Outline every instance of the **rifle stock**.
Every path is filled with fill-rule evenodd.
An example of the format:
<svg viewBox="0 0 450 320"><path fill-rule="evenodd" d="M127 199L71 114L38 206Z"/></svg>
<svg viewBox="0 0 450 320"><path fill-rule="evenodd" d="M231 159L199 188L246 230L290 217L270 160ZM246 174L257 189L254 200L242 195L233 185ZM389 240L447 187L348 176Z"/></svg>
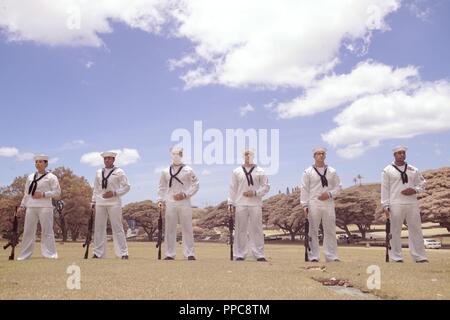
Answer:
<svg viewBox="0 0 450 320"><path fill-rule="evenodd" d="M385 249L386 247L385 259L386 263L389 263L389 251L391 248L390 243L391 237L392 239L391 230L391 224L390 219L387 219L386 224L386 238Z"/></svg>
<svg viewBox="0 0 450 320"><path fill-rule="evenodd" d="M18 220L17 214L18 210L16 206L15 210L12 230L8 232L8 243L2 248L5 250L11 247L11 253L8 259L12 261L13 260L15 259L15 248L19 242Z"/></svg>
<svg viewBox="0 0 450 320"><path fill-rule="evenodd" d="M232 215L230 215L229 218L228 225L229 231L229 235L230 253L230 260L233 261L234 259L234 239L233 235L234 227L234 220Z"/></svg>
<svg viewBox="0 0 450 320"><path fill-rule="evenodd" d="M88 231L85 242L83 245L83 248L86 248L85 252L84 259L88 259L89 255L89 247L92 241L93 224L94 218L94 209L92 209L90 219L88 225Z"/></svg>
<svg viewBox="0 0 450 320"><path fill-rule="evenodd" d="M308 262L309 260L309 254L307 254L311 251L310 246L309 226L309 221L310 220L306 219L305 226L304 240L305 252L305 262Z"/></svg>
<svg viewBox="0 0 450 320"><path fill-rule="evenodd" d="M161 260L162 258L162 233L163 225L162 212L162 208L159 208L158 228L158 236L157 243L156 247L158 248L158 260Z"/></svg>

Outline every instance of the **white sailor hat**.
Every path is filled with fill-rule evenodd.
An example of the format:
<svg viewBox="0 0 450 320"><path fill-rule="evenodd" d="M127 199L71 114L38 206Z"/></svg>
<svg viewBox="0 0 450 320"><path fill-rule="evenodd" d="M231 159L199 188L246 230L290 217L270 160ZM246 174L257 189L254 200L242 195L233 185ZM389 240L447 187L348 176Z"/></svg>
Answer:
<svg viewBox="0 0 450 320"><path fill-rule="evenodd" d="M313 149L313 154L316 154L318 152L322 152L327 153L327 149L323 147L317 147Z"/></svg>
<svg viewBox="0 0 450 320"><path fill-rule="evenodd" d="M394 153L401 151L407 152L406 151L409 149L405 146L395 146L397 147L393 148L392 152L393 150L393 154Z"/></svg>
<svg viewBox="0 0 450 320"><path fill-rule="evenodd" d="M250 154L254 156L256 151L255 150L254 148L243 148L242 151L242 156L243 154L245 157L245 153L249 152Z"/></svg>
<svg viewBox="0 0 450 320"><path fill-rule="evenodd" d="M109 151L101 153L101 156L104 158L109 157L116 158L117 154L117 153L112 151Z"/></svg>
<svg viewBox="0 0 450 320"><path fill-rule="evenodd" d="M34 161L49 161L49 157L47 155L39 154L34 156Z"/></svg>

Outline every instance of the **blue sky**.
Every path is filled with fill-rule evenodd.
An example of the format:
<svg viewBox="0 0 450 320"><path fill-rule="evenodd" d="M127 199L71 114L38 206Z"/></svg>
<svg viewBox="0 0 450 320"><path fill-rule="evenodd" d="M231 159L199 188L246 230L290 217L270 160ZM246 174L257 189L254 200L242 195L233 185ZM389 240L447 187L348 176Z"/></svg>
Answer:
<svg viewBox="0 0 450 320"><path fill-rule="evenodd" d="M320 24L321 15L314 21L315 9L326 11L325 7L298 6L289 1L285 4L314 17L310 22L287 17L285 23L267 13L283 9L283 1L263 2L261 12L252 11L254 18L240 21L239 11L244 16L249 9L235 1L211 3L185 1L174 9L184 9L184 20L175 20L172 8L157 7L164 19L151 18L146 10L158 1L137 0L128 2L131 12L124 17L118 0L113 1L116 6L105 3L94 8L74 0L73 5L81 7L82 26L79 30L64 32L67 9L58 7L53 11L37 8L45 18L35 22L23 3L4 0L0 6L0 106L1 110L0 159L0 186L8 185L15 177L33 171L33 165L26 153L47 153L56 160L50 167L67 166L92 182L96 167L80 161L83 155L110 149L136 149L139 159L131 155L129 164L123 166L133 187L124 202L155 199L159 176L157 169L169 163L168 148L173 145L171 134L177 127L193 131L194 121L202 121L204 129L278 129L280 134L280 167L278 173L271 176L272 194L298 184L303 170L312 163L311 149L319 144L329 147L328 162L338 170L344 186L351 186L354 175L361 174L366 182L379 182L381 169L391 160L391 147L400 144L409 145L409 162L423 170L448 166L450 159L450 91L449 87L450 47L447 34L450 29L450 1L367 1L367 7L338 8L334 11L338 17L332 29ZM193 165L200 178L202 188L192 203L200 206L216 204L226 198L230 174L235 165L201 165ZM354 31L368 22L358 19L358 12L367 13L374 6L381 9L375 27ZM173 61L189 57L195 61L172 69ZM250 104L253 110L241 117L240 109ZM241 27L230 33L223 32L237 24ZM108 32L98 27L102 23L109 24ZM212 19L198 19L204 11ZM264 26L272 22L276 33ZM378 77L382 80L373 84L369 80ZM341 124L334 122L335 117L342 118Z"/></svg>

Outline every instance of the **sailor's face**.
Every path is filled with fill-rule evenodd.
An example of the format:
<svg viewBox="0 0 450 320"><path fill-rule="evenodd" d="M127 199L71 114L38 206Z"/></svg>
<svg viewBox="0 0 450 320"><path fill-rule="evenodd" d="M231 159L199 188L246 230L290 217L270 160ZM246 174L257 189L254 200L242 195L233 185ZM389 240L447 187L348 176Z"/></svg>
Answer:
<svg viewBox="0 0 450 320"><path fill-rule="evenodd" d="M254 156L252 152L248 151L247 150L244 154L244 159L245 163L247 163L252 164L253 162Z"/></svg>
<svg viewBox="0 0 450 320"><path fill-rule="evenodd" d="M326 153L322 151L321 151L314 153L314 157L315 161L320 162L321 162L325 161L326 157Z"/></svg>
<svg viewBox="0 0 450 320"><path fill-rule="evenodd" d="M38 160L36 161L35 162L35 166L38 171L43 171L47 168L48 164L48 162L44 160Z"/></svg>
<svg viewBox="0 0 450 320"><path fill-rule="evenodd" d="M183 152L181 151L174 152L176 151L172 152L171 153L172 159L175 158L182 158L183 156Z"/></svg>
<svg viewBox="0 0 450 320"><path fill-rule="evenodd" d="M105 157L104 160L105 167L109 168L113 166L115 161L115 158L113 157Z"/></svg>
<svg viewBox="0 0 450 320"><path fill-rule="evenodd" d="M394 153L395 162L402 163L406 160L406 152L404 151L399 151Z"/></svg>

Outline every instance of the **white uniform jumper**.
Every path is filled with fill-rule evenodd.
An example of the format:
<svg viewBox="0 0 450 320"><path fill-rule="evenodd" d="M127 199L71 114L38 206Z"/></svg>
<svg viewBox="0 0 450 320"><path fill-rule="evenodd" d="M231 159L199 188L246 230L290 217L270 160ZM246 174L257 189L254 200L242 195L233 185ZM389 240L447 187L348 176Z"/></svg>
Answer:
<svg viewBox="0 0 450 320"><path fill-rule="evenodd" d="M53 213L52 198L60 197L61 191L57 177L48 171L44 174L35 173L28 176L25 186L25 194L21 203L21 206L26 208L26 212L23 237L20 254L17 260L23 260L31 258L33 251L35 242L38 220L41 226L41 253L45 258L56 259L58 258L56 250L54 233L53 228ZM44 192L44 198L36 199L31 198L37 192Z"/></svg>
<svg viewBox="0 0 450 320"><path fill-rule="evenodd" d="M92 202L95 203L95 223L94 246L94 255L100 258L106 257L107 235L107 221L109 217L113 234L114 252L117 257L128 256L128 248L126 240L126 236L123 228L122 207L121 197L130 191L130 186L126 174L122 169L114 167L109 169L99 169L96 174L94 185ZM110 191L114 192L115 196L108 199L103 199L103 194Z"/></svg>
<svg viewBox="0 0 450 320"><path fill-rule="evenodd" d="M166 257L175 258L176 254L177 224L179 221L182 230L183 254L186 258L191 256L195 257L193 230L192 221L192 208L190 198L194 196L199 190L199 181L195 173L192 168L186 165L182 165L175 168L171 166L163 170L160 180L158 191L158 202L163 202L166 204L165 221L165 241ZM174 200L174 196L180 193L184 193L187 197L179 201Z"/></svg>
<svg viewBox="0 0 450 320"><path fill-rule="evenodd" d="M309 235L311 239L310 246L311 250L308 254L309 261L316 260L320 261L319 232L320 223L322 220L324 235L323 245L326 261L333 261L338 259L336 232L336 223L335 206L333 198L339 193L342 187L340 181L335 169L329 166L322 167L322 168L311 166L305 170L301 184L301 203L303 207L309 209L308 217L310 225ZM327 193L331 196L328 200L322 201L318 199L322 193Z"/></svg>
<svg viewBox="0 0 450 320"><path fill-rule="evenodd" d="M390 256L391 260L396 261L402 260L402 253L401 232L403 224L406 219L409 233L409 247L412 258L416 261L427 260L423 240L420 211L416 194L407 196L400 193L407 188L414 188L418 194L424 190L425 181L418 169L407 164L403 166L397 166L393 163L384 169L382 175L381 200L383 208L390 210L391 230L392 238L390 243L391 245Z"/></svg>
<svg viewBox="0 0 450 320"><path fill-rule="evenodd" d="M249 248L255 259L265 258L264 251L264 238L262 218L262 199L270 190L268 179L263 169L255 165L253 168L238 167L233 172L229 190L228 205L232 205L236 207L235 219L234 258L246 258ZM245 197L243 194L248 191L256 192L256 196L252 197Z"/></svg>

